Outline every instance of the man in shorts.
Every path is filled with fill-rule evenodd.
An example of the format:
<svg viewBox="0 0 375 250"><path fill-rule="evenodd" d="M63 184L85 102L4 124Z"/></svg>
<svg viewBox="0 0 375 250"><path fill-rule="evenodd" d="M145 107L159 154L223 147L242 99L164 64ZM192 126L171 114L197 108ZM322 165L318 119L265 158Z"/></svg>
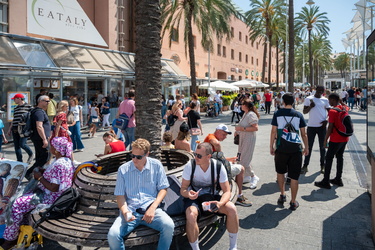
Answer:
<svg viewBox="0 0 375 250"><path fill-rule="evenodd" d="M277 180L281 194L277 202L282 205L286 201L285 186L285 174L288 173L288 176L291 180L290 186L291 188L290 210L295 210L298 208L299 204L296 199L298 188L298 181L301 170L302 162L302 154L307 155L308 153L308 139L306 133L306 123L302 114L293 109L292 106L294 102L294 98L291 93L287 93L282 96L284 108L280 109L274 113L272 121L272 127L270 139L270 154L275 156L274 160L277 174ZM301 152L301 145L293 145L291 141L287 141L288 137L285 137L285 127L289 122L298 134L300 132L304 146L303 152Z"/></svg>
<svg viewBox="0 0 375 250"><path fill-rule="evenodd" d="M252 206L252 204L242 193L242 188L244 181L245 168L242 165L238 164L231 164L231 176L234 177L236 182L238 186L239 192L238 198L236 202L236 205L248 206ZM212 134L208 134L204 141L205 142L207 142L211 144L213 148L213 152L222 152L221 146L220 142L226 139L227 135L231 135L232 133L226 125L222 124L218 125L214 133Z"/></svg>
<svg viewBox="0 0 375 250"><path fill-rule="evenodd" d="M229 250L237 249L237 241L239 222L237 211L235 206L230 200L231 194L230 187L225 167L221 165L219 177L218 175L217 160L211 158L213 152L211 144L207 143L202 143L197 146L194 160L195 168L192 174L193 169L191 160L185 166L182 176L182 183L180 191L181 194L184 198L184 205L186 216L186 231L188 240L193 250L199 250L199 242L198 240L199 230L197 221L200 215L207 213L215 213L217 212L226 215L226 227L229 233L230 245ZM223 193L221 196L219 195L218 182ZM202 202L207 203L205 209L202 208ZM211 183L213 179L215 183Z"/></svg>

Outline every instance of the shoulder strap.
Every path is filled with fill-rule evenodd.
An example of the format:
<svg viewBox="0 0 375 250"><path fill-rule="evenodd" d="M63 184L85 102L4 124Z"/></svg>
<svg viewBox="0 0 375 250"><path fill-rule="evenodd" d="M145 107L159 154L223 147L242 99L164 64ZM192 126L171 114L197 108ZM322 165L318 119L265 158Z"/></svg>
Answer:
<svg viewBox="0 0 375 250"><path fill-rule="evenodd" d="M220 184L220 175L222 164L220 160L215 161L217 162L216 169L217 167L217 182L216 189L219 190L221 189Z"/></svg>
<svg viewBox="0 0 375 250"><path fill-rule="evenodd" d="M196 164L195 159L191 159L191 165L192 169L190 179L190 184L191 188L195 191L193 185L193 178L196 167Z"/></svg>
<svg viewBox="0 0 375 250"><path fill-rule="evenodd" d="M211 181L212 187L211 185L212 195L214 195L215 191L215 183L214 168L214 162L211 158L210 160L211 164Z"/></svg>

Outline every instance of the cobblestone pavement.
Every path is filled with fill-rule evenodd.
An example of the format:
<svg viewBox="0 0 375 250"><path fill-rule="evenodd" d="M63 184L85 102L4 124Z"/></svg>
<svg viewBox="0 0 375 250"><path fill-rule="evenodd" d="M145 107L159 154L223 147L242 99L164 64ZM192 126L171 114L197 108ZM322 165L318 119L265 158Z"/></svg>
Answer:
<svg viewBox="0 0 375 250"><path fill-rule="evenodd" d="M343 177L344 187L334 187L330 190L320 189L314 186L314 181L321 180L319 161L318 142L315 142L308 173L301 176L297 199L301 206L295 211L288 210L288 206L281 207L276 204L279 195L273 158L269 153L269 139L272 115L265 115L262 111L253 162L254 170L260 178L257 189L251 191L248 184L244 185L244 195L253 202L253 207L245 207L237 206L239 215L240 225L238 240L238 249L374 249L371 233L371 212L370 197L367 191L370 179L370 169L365 156L366 148L366 115L362 112L355 111L351 113L355 128L355 133L347 147L344 157L344 170ZM203 230L200 236L200 243L201 249L228 249L229 240L224 221ZM98 132L96 138L89 139L87 133L83 133L85 151L75 154L76 160L83 161L93 159L95 154L102 153L104 146L101 136L104 132ZM231 112L229 110L217 118L202 117L204 135L201 140L209 133L213 132L218 124L222 123L230 125ZM238 148L233 143L233 137L229 136L222 144L226 157L235 156ZM76 249L73 245L46 240L44 247L38 249ZM175 237L171 249L190 249L186 236ZM15 155L11 145L7 145L4 149L8 158L15 159ZM154 249L156 245L139 247L132 247L137 250ZM290 199L289 185L287 188L287 199ZM331 172L336 173L335 162ZM301 111L302 105L296 108ZM229 127L234 132L234 126ZM87 247L83 249L96 249Z"/></svg>

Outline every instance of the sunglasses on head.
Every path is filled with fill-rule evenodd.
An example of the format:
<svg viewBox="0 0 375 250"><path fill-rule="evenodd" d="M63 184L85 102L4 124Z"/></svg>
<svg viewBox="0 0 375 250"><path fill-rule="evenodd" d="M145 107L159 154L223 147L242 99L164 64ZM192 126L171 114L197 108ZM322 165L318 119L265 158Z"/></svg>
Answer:
<svg viewBox="0 0 375 250"><path fill-rule="evenodd" d="M139 160L141 160L145 155L146 157L146 154L142 155L138 155L130 154L131 158L135 159L133 158L135 158Z"/></svg>
<svg viewBox="0 0 375 250"><path fill-rule="evenodd" d="M203 155L199 154L198 154L194 152L193 154L195 155L193 156L199 158L197 159L202 159Z"/></svg>

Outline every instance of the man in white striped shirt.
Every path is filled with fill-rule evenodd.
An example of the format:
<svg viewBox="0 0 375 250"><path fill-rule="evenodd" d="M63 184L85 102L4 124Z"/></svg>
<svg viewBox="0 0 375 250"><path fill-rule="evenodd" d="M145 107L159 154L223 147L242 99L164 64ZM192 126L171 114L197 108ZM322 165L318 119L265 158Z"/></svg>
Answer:
<svg viewBox="0 0 375 250"><path fill-rule="evenodd" d="M150 149L150 144L147 140L139 138L132 143L132 161L126 163L119 167L115 191L118 206L120 210L120 215L115 221L108 233L108 241L111 249L116 250L125 249L124 241L123 237L128 234L140 225L144 225L161 232L158 245L159 250L169 249L173 237L174 225L173 221L159 206L166 195L169 184L161 162L155 159L148 157Z"/></svg>

